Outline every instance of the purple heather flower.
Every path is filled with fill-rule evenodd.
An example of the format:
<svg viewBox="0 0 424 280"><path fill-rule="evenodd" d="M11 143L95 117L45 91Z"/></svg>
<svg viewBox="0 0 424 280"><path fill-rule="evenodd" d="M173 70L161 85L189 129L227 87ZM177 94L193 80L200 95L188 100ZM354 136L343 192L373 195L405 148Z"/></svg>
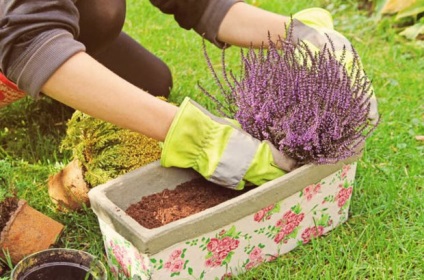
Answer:
<svg viewBox="0 0 424 280"><path fill-rule="evenodd" d="M348 50L344 49L342 59L336 57L331 39L321 52L313 52L302 42L293 43L290 36L273 43L269 38L269 47L256 50L250 47L247 52L241 51L242 71L238 78L225 67L225 48L222 57L223 74L225 86L218 77L204 48L207 63L224 97L224 102L221 102L202 87L201 90L216 102L219 111L223 116L236 119L244 130L256 138L269 141L281 151L302 164L311 163L319 164L332 163L352 156L359 153L357 146L367 138L376 126L369 123L367 117L370 109L369 100L372 93L371 83L362 69L359 57L353 48L352 51L354 56L352 69L349 73L345 68L344 54Z"/></svg>

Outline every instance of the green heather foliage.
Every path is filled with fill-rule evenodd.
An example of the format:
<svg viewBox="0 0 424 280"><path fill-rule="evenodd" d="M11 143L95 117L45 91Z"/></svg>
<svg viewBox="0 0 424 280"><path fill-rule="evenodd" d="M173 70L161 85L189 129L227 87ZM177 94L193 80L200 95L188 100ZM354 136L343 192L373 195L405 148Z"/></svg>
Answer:
<svg viewBox="0 0 424 280"><path fill-rule="evenodd" d="M92 117L77 110L68 123L67 135L62 142L62 149L72 150L74 158L78 159L83 167L85 180L93 187L106 182L118 176L159 159L161 150L158 141L135 132L120 128L110 123L99 120Z"/></svg>

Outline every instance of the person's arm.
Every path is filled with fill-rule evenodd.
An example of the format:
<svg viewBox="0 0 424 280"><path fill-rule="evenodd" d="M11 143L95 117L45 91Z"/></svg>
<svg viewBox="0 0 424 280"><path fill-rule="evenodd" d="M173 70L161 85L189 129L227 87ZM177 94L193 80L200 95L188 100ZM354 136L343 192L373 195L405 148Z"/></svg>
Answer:
<svg viewBox="0 0 424 280"><path fill-rule="evenodd" d="M223 19L218 30L218 40L228 44L243 47L249 47L253 44L253 47L260 47L264 43L266 47L268 40L268 32L271 36L271 38L274 42L280 36L285 36L285 25L289 25L290 17L281 15L241 2L240 2L233 5Z"/></svg>
<svg viewBox="0 0 424 280"><path fill-rule="evenodd" d="M126 81L113 73L90 56L84 52L80 52L70 58L61 66L53 74L42 87L43 93L65 104L88 114L92 116L115 124L121 127L127 128L158 140L163 141L178 108L177 107L159 99L136 87Z"/></svg>
<svg viewBox="0 0 424 280"><path fill-rule="evenodd" d="M285 170L291 170L295 164L293 160L282 155L269 142L262 142L237 128L227 121L216 117L194 102L186 98L182 105L178 108L173 105L152 96L122 79L107 69L84 52L80 52L68 59L47 81L42 88L45 94L61 102L95 117L138 132L164 142L161 158L161 166L168 167L193 168L208 180L229 188L242 189L246 181L259 185L283 175Z"/></svg>

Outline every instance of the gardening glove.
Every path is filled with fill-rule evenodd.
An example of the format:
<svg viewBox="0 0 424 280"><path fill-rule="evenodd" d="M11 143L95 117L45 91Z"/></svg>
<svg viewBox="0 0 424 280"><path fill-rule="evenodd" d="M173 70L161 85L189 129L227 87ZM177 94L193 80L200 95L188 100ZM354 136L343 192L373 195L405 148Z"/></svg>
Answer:
<svg viewBox="0 0 424 280"><path fill-rule="evenodd" d="M281 176L294 168L296 162L278 151L270 142L257 140L241 129L231 121L214 116L191 99L185 98L178 111L171 125L164 142L160 161L162 166L167 167L193 168L209 181L230 188L239 190L244 188L246 181L257 186Z"/></svg>
<svg viewBox="0 0 424 280"><path fill-rule="evenodd" d="M300 11L292 16L293 20L292 22L293 26L293 40L298 41L296 40L304 41L312 51L321 51L324 47L331 40L332 44L334 45L336 57L341 58L344 52L344 47L346 50L344 60L346 69L349 73L353 66L354 56L353 49L348 39L334 29L332 17L328 11L320 8L311 8ZM376 98L371 87L370 92L371 96L369 100L370 104L370 110L368 116L369 119L372 124L377 124L379 117Z"/></svg>

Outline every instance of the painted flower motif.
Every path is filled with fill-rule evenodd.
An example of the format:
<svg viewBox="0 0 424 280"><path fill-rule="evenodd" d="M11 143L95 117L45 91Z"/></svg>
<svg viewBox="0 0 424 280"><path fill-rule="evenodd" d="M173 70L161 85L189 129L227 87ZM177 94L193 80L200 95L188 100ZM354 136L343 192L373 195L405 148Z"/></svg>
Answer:
<svg viewBox="0 0 424 280"><path fill-rule="evenodd" d="M264 209L259 210L257 213L254 214L254 221L258 222L262 221L265 216L266 211L265 213Z"/></svg>
<svg viewBox="0 0 424 280"><path fill-rule="evenodd" d="M319 183L315 185L314 188L314 193L317 193L321 191L321 184Z"/></svg>
<svg viewBox="0 0 424 280"><path fill-rule="evenodd" d="M278 255L268 255L266 261L269 262L275 261L278 257Z"/></svg>
<svg viewBox="0 0 424 280"><path fill-rule="evenodd" d="M312 226L314 227L309 227L304 230L301 235L301 237L303 241L304 244L310 242L311 240L312 239L321 236L324 232L324 227L322 226Z"/></svg>
<svg viewBox="0 0 424 280"><path fill-rule="evenodd" d="M109 268L111 272L111 273L116 276L116 274L117 276L119 272L118 271L117 267L116 267L112 265L111 264Z"/></svg>
<svg viewBox="0 0 424 280"><path fill-rule="evenodd" d="M164 264L164 268L170 270L170 269L172 265L173 264L169 261Z"/></svg>
<svg viewBox="0 0 424 280"><path fill-rule="evenodd" d="M217 264L215 259L214 258L210 258L205 261L205 266L208 267L212 267L219 266L219 264Z"/></svg>
<svg viewBox="0 0 424 280"><path fill-rule="evenodd" d="M346 188L341 185L339 187L340 189L335 198L339 207L343 207L350 198L352 194L353 190L353 188L351 187Z"/></svg>
<svg viewBox="0 0 424 280"><path fill-rule="evenodd" d="M286 235L283 231L279 231L281 232L278 232L274 239L274 242L278 244L279 243L284 240L284 239Z"/></svg>
<svg viewBox="0 0 424 280"><path fill-rule="evenodd" d="M131 265L131 261L126 256L126 252L125 248L122 247L117 244L116 244L111 240L109 244L113 254L115 257L120 267L120 269L125 276L128 277L130 276L130 273L128 269Z"/></svg>
<svg viewBox="0 0 424 280"><path fill-rule="evenodd" d="M253 268L257 265L256 262L250 262L246 264L245 268L248 270L252 269Z"/></svg>
<svg viewBox="0 0 424 280"><path fill-rule="evenodd" d="M213 252L218 249L219 243L219 239L215 238L212 238L208 244L207 243L207 247L208 251Z"/></svg>
<svg viewBox="0 0 424 280"><path fill-rule="evenodd" d="M181 259L182 254L182 250L180 249L175 249L169 256L167 262L165 262L164 267L166 269L173 273L179 272L183 270L184 262L182 258Z"/></svg>
<svg viewBox="0 0 424 280"><path fill-rule="evenodd" d="M351 165L345 165L342 167L341 178L342 180L346 178L349 171L350 171L351 167Z"/></svg>
<svg viewBox="0 0 424 280"><path fill-rule="evenodd" d="M278 233L275 235L274 240L275 243L279 243L283 241L284 243L287 242L287 238L290 234L294 232L304 218L304 213L296 213L292 211L294 210L289 210L284 214L282 218L277 221L275 226L278 230Z"/></svg>
<svg viewBox="0 0 424 280"><path fill-rule="evenodd" d="M172 263L171 269L170 267L171 272L178 272L182 271L184 263L182 259L179 259L175 261Z"/></svg>
<svg viewBox="0 0 424 280"><path fill-rule="evenodd" d="M260 259L262 259L262 251L259 247L255 247L251 252L249 255L250 260L253 261Z"/></svg>
<svg viewBox="0 0 424 280"><path fill-rule="evenodd" d="M259 222L265 221L270 219L272 214L279 211L279 205L272 204L268 206L263 208L254 214L254 221Z"/></svg>
<svg viewBox="0 0 424 280"><path fill-rule="evenodd" d="M175 260L177 259L181 256L182 252L182 250L180 249L176 249L176 251L175 249L171 255L170 254L170 258L171 260Z"/></svg>
<svg viewBox="0 0 424 280"><path fill-rule="evenodd" d="M233 233L234 229L230 230L230 231L218 236L221 238L211 238L206 247L208 254L205 262L205 266L210 267L214 267L221 266L226 259L230 256L234 250L238 248L240 241L230 236L229 232Z"/></svg>
<svg viewBox="0 0 424 280"><path fill-rule="evenodd" d="M306 187L303 191L303 195L306 197L307 201L313 200L312 199L313 197L320 192L321 188L321 184L317 183L319 184L313 184Z"/></svg>
<svg viewBox="0 0 424 280"><path fill-rule="evenodd" d="M232 279L232 275L233 276L231 272L224 274L221 278L221 280L227 280Z"/></svg>
<svg viewBox="0 0 424 280"><path fill-rule="evenodd" d="M245 266L246 269L248 270L260 264L265 261L264 257L263 256L262 249L258 247L255 247L249 254L249 259Z"/></svg>
<svg viewBox="0 0 424 280"><path fill-rule="evenodd" d="M140 268L144 271L148 270L147 265L146 267L144 256L141 254L137 252L135 254L135 259L136 263L137 263L142 267Z"/></svg>

